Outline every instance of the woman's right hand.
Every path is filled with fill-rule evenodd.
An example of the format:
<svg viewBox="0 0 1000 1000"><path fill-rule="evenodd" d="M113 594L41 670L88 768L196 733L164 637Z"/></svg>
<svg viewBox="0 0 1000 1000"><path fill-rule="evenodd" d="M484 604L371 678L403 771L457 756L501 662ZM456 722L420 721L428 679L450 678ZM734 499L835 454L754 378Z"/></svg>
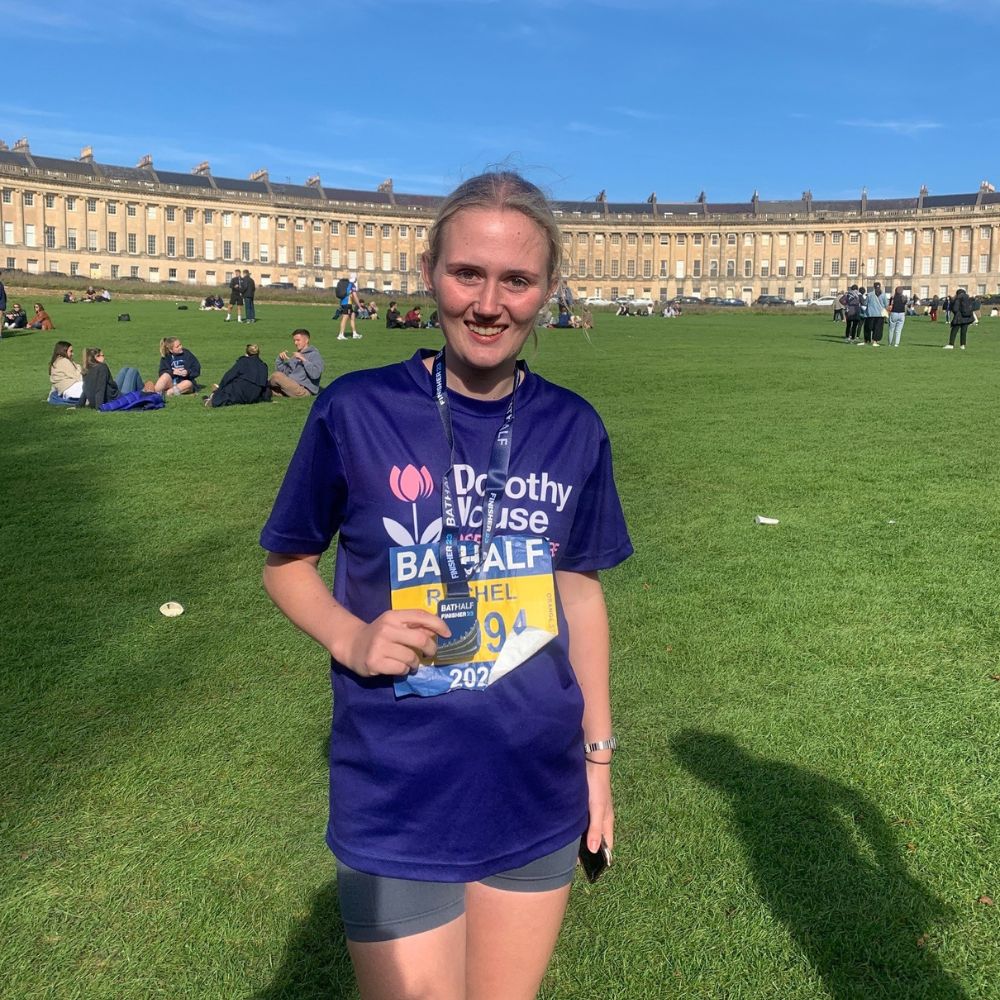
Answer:
<svg viewBox="0 0 1000 1000"><path fill-rule="evenodd" d="M452 633L441 618L426 611L414 610L388 610L369 624L364 624L354 632L347 644L344 665L361 676L368 677L382 675L403 676L415 671L421 665L421 658L432 659L437 651L437 637L447 637Z"/></svg>

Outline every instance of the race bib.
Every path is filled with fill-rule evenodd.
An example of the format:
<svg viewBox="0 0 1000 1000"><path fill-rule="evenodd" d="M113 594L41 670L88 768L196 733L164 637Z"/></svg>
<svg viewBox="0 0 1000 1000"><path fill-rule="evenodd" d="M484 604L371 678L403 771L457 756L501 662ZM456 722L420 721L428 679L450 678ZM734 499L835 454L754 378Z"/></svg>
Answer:
<svg viewBox="0 0 1000 1000"><path fill-rule="evenodd" d="M452 630L452 639L440 641L436 661L422 663L416 672L394 681L396 695L436 696L458 690L483 690L517 668L558 634L550 545L545 539L518 535L507 535L493 538L476 578L469 581L469 596L446 597L442 586L437 544L407 546L389 549L392 609L422 609L441 616ZM458 543L463 567L474 567L479 557L478 544L469 540Z"/></svg>

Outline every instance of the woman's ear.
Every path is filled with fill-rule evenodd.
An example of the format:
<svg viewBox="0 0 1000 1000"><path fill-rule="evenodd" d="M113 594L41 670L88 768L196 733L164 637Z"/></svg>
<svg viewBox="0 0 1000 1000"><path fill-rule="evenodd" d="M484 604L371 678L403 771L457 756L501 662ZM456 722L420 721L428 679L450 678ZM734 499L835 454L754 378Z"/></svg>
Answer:
<svg viewBox="0 0 1000 1000"><path fill-rule="evenodd" d="M425 288L430 296L435 296L432 278L432 269L426 251L421 254L420 260L421 272Z"/></svg>

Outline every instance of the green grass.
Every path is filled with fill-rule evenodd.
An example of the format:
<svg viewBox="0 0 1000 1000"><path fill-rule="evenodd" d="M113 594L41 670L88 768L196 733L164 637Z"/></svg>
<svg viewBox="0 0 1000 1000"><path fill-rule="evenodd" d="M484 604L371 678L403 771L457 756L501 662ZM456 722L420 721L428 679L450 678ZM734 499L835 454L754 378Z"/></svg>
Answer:
<svg viewBox="0 0 1000 1000"><path fill-rule="evenodd" d="M589 342L576 332L542 331L532 367L588 396L606 418L636 557L604 576L613 627L618 835L615 869L595 889L578 885L542 995L548 1000L642 998L991 998L1000 979L998 907L977 902L1000 894L997 770L1000 616L999 323L973 328L969 351L941 352L944 325L909 318L900 350L845 347L827 315L693 314L678 320L599 318ZM53 306L57 332L14 337L0 344L0 414L3 424L3 651L0 680L0 995L15 998L321 998L355 996L339 930L331 861L324 845L328 688L323 656L271 608L260 589L258 537L308 407L299 401L208 411L189 397L155 413L106 415L46 407L47 363L55 338L105 347L112 370L128 362L153 375L160 336L177 333L202 361L205 383L218 378L253 338L269 363L298 324L312 329L330 375L398 359L440 338L363 324L364 341L337 344L329 307L260 305L256 328L162 302L118 301L109 306ZM156 611L164 600L181 600L188 612L170 621ZM779 527L755 527L755 513L780 518Z"/></svg>

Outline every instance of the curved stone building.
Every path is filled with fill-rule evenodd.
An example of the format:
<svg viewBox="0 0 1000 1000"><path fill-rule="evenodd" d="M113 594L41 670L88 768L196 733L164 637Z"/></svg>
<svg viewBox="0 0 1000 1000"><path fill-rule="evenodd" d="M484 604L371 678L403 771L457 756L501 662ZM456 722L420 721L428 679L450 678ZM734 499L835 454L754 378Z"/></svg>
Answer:
<svg viewBox="0 0 1000 1000"><path fill-rule="evenodd" d="M99 163L88 146L75 161L34 155L23 138L11 148L0 142L0 268L78 276L95 284L112 278L222 286L236 269L249 268L260 285L288 283L296 287L332 288L340 275L357 270L360 288L403 295L423 290L418 262L439 197L396 193L388 180L374 192L325 187L316 176L299 185L272 182L264 169L245 179L215 177L206 162L185 173L156 169L149 155L133 168ZM613 298L628 295L662 301L679 293L752 299L763 293L805 300L879 278L888 288L899 284L921 298L963 285L979 295L1000 292L997 256L1000 245L1000 197L985 180L973 194L929 195L924 188L912 199L815 200L808 191L798 200L766 201L755 195L746 203L713 203L703 194L694 202L611 202L603 191L595 200L554 203L564 234L564 278L576 296Z"/></svg>

